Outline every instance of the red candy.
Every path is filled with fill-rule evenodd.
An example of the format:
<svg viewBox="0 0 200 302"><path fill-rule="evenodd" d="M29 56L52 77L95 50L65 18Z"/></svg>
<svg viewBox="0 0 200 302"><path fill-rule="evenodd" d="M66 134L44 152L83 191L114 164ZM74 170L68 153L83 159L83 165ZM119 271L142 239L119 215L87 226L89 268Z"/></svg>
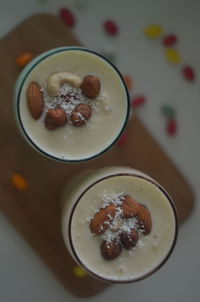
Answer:
<svg viewBox="0 0 200 302"><path fill-rule="evenodd" d="M62 8L61 10L60 8L59 15L60 17L63 21L64 22L70 27L73 27L75 24L75 18L73 14L70 10L66 8Z"/></svg>
<svg viewBox="0 0 200 302"><path fill-rule="evenodd" d="M195 79L195 73L192 67L186 65L186 66L183 67L182 72L185 79L189 81L194 81Z"/></svg>
<svg viewBox="0 0 200 302"><path fill-rule="evenodd" d="M123 147L126 142L128 138L128 132L126 131L124 131L123 134L122 134L117 142L118 146L122 147L122 145Z"/></svg>
<svg viewBox="0 0 200 302"><path fill-rule="evenodd" d="M104 22L104 28L107 33L111 35L115 35L117 34L119 30L117 24L110 20L108 20Z"/></svg>
<svg viewBox="0 0 200 302"><path fill-rule="evenodd" d="M177 41L178 40L176 36L174 35L168 35L164 37L162 41L164 46L169 47L169 46L173 46Z"/></svg>
<svg viewBox="0 0 200 302"><path fill-rule="evenodd" d="M134 108L142 106L146 101L145 97L143 96L136 96L135 98L134 96L131 102L131 106Z"/></svg>
<svg viewBox="0 0 200 302"><path fill-rule="evenodd" d="M175 133L176 135L177 129L177 125L175 120L173 119L169 119L167 122L166 131L168 135L173 136Z"/></svg>

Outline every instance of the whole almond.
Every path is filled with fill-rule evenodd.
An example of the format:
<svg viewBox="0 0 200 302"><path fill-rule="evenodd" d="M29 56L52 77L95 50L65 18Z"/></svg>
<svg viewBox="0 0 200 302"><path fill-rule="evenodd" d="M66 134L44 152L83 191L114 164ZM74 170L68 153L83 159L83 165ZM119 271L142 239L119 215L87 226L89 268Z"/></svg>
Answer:
<svg viewBox="0 0 200 302"><path fill-rule="evenodd" d="M115 240L114 240L110 242L104 241L102 242L101 247L101 253L104 259L108 260L112 260L118 257L120 254L122 250L122 247L120 243L119 243Z"/></svg>
<svg viewBox="0 0 200 302"><path fill-rule="evenodd" d="M93 75L88 75L83 78L83 81L80 87L83 95L89 98L95 98L99 95L100 89L101 86L100 81L98 77Z"/></svg>
<svg viewBox="0 0 200 302"><path fill-rule="evenodd" d="M108 228L114 217L116 212L116 208L114 204L110 204L104 208L102 208L95 214L90 223L90 229L92 233L99 234L103 234Z"/></svg>
<svg viewBox="0 0 200 302"><path fill-rule="evenodd" d="M131 197L127 195L126 194L122 200L122 205L120 205L120 207L122 210L122 217L125 218L131 218L136 216L138 212L139 206L139 204Z"/></svg>
<svg viewBox="0 0 200 302"><path fill-rule="evenodd" d="M43 96L41 90L40 90L41 88L38 83L34 82L32 82L28 85L27 92L27 102L29 110L32 116L35 120L38 120L43 112L44 104Z"/></svg>
<svg viewBox="0 0 200 302"><path fill-rule="evenodd" d="M91 116L92 111L91 106L87 104L82 104L82 103L78 105L77 105L74 110L71 114L71 120L74 126L81 126L85 125Z"/></svg>
<svg viewBox="0 0 200 302"><path fill-rule="evenodd" d="M139 227L142 231L144 235L148 235L151 231L152 227L152 221L151 214L149 210L145 205L141 204L139 204L139 207L137 215L139 226Z"/></svg>
<svg viewBox="0 0 200 302"><path fill-rule="evenodd" d="M125 232L121 233L120 238L122 244L125 249L130 249L136 246L136 245L138 241L138 234L137 230L133 229L131 230L129 231L131 232Z"/></svg>
<svg viewBox="0 0 200 302"><path fill-rule="evenodd" d="M67 116L64 110L62 109L49 109L47 112L45 119L45 125L48 130L55 130L56 128L63 127L67 122Z"/></svg>

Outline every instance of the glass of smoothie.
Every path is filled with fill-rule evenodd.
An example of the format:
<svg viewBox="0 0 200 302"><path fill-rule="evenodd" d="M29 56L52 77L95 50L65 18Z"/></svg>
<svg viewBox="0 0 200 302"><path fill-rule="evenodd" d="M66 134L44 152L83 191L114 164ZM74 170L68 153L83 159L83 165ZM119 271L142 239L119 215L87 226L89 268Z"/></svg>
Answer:
<svg viewBox="0 0 200 302"><path fill-rule="evenodd" d="M176 243L178 228L177 216L175 207L172 200L163 187L150 177L139 171L126 167L107 167L86 172L67 185L62 197L63 204L62 213L62 232L65 244L71 255L79 265L91 275L106 282L117 283L131 282L143 279L158 270L167 260L171 254Z"/></svg>
<svg viewBox="0 0 200 302"><path fill-rule="evenodd" d="M122 76L117 68L105 58L94 51L79 47L62 47L47 51L34 59L23 69L17 80L14 91L14 111L18 127L22 135L28 143L40 153L52 159L63 162L78 162L92 159L100 155L110 148L116 141L123 131L127 123L129 115L129 96Z"/></svg>

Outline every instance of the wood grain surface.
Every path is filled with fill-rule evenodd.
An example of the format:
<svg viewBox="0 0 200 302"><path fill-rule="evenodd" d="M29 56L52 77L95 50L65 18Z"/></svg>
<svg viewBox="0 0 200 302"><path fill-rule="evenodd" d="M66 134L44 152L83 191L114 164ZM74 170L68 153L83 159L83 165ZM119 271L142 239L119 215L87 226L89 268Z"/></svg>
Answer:
<svg viewBox="0 0 200 302"><path fill-rule="evenodd" d="M110 165L123 165L133 167L147 173L163 185L173 198L178 211L179 219L181 223L188 217L192 210L194 201L192 192L187 182L140 121L136 116L128 122L128 140L124 147L115 146L108 152L101 157L91 161L80 164L62 164L43 157L35 151L31 149L21 137L16 128L12 113L12 100L13 86L20 70L15 64L16 57L23 52L31 52L35 55L52 48L69 45L80 45L65 25L56 17L41 13L26 20L5 37L0 43L0 90L1 100L0 123L0 207L2 211L67 289L76 296L87 297L97 294L108 285L89 276L80 279L73 275L72 271L75 264L65 248L61 234L60 223L60 197L63 186L70 179L79 172L92 167L100 167ZM14 189L10 180L13 172L18 172L25 176L28 181L28 190L21 192Z"/></svg>

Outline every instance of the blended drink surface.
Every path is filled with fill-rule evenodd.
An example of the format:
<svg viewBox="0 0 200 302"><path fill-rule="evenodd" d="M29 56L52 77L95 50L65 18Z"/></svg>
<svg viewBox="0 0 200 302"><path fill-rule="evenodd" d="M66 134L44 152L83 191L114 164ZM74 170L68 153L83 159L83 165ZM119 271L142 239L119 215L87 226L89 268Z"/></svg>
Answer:
<svg viewBox="0 0 200 302"><path fill-rule="evenodd" d="M64 50L48 57L43 60L34 67L28 75L21 90L19 109L21 120L26 133L30 138L40 149L49 154L58 158L72 160L85 159L99 153L107 148L118 136L124 125L127 115L127 96L125 87L119 75L113 67L106 61L93 53L81 50ZM75 127L71 122L69 117L73 106L68 103L65 97L65 104L63 107L68 117L68 122L63 126L52 131L46 128L44 124L45 116L48 110L53 108L57 108L55 104L60 101L64 94L74 94L76 98L77 104L82 102L83 101L91 106L92 113L90 118L84 126L80 127ZM49 96L46 87L48 78L55 73L61 72L69 72L74 74L81 79L88 75L98 76L100 83L100 91L97 97L92 99L82 96L79 88L76 88L65 83L60 87L59 96L57 98ZM32 82L37 82L41 88L44 99L44 109L42 115L38 120L34 120L31 115L27 103L27 93L28 85Z"/></svg>
<svg viewBox="0 0 200 302"><path fill-rule="evenodd" d="M70 232L72 248L76 255L75 257L84 267L97 276L112 281L124 281L139 279L155 270L167 257L175 241L176 223L174 212L167 196L161 191L157 185L141 177L130 175L113 175L115 176L101 180L86 190L75 207L71 221ZM143 229L138 229L138 237L137 242L133 248L126 249L122 247L120 254L116 258L108 260L103 257L101 247L103 241L108 241L108 245L114 240L120 239L119 229L127 231L131 228L137 228L138 224L137 217L127 218L122 218L118 214L118 217L109 222L109 227L100 234L95 233L91 231L91 221L102 208L104 209L110 204L114 204L119 208L125 195L127 195L134 199L137 203L142 205L149 210L151 217L152 224L150 232L146 235ZM103 176L114 173L133 173L133 170L122 168L109 168L105 168L106 173ZM64 237L69 248L67 229L68 218L65 210L62 223ZM70 200L66 199L70 206Z"/></svg>

